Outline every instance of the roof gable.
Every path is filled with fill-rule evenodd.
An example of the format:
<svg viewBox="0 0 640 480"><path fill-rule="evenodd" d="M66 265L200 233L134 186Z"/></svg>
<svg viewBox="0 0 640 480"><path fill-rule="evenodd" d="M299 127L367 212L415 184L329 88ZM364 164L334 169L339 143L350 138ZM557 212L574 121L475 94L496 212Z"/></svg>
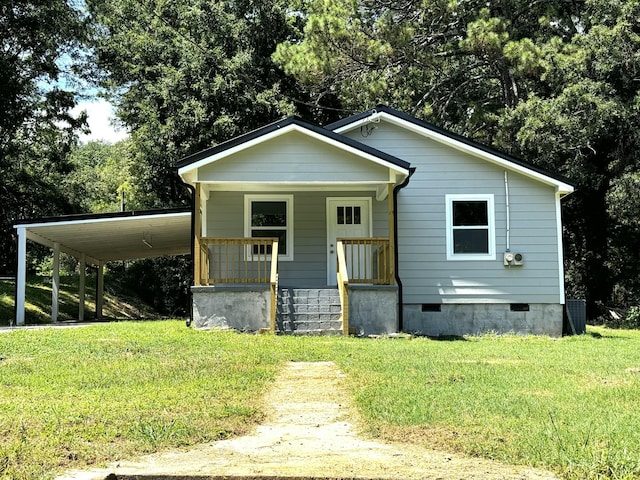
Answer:
<svg viewBox="0 0 640 480"><path fill-rule="evenodd" d="M369 123L384 120L412 131L438 142L513 171L516 171L543 183L556 187L557 191L562 194L568 194L574 191L574 182L560 175L549 172L530 163L497 150L452 132L393 109L384 105L378 105L376 108L360 113L325 126L324 128L340 134Z"/></svg>
<svg viewBox="0 0 640 480"><path fill-rule="evenodd" d="M231 188L231 184L252 185L256 187L267 184L284 183L303 185L336 184L354 183L359 184L370 183L377 184L389 182L390 174L388 166L349 152L332 144L317 139L293 129L269 141L264 141L224 157L203 165L198 168L196 181L207 184L212 188Z"/></svg>
<svg viewBox="0 0 640 480"><path fill-rule="evenodd" d="M410 167L409 163L386 153L367 146L340 134L306 122L296 117L289 117L235 138L228 141L189 156L179 161L177 165L179 174L184 178L188 178L198 169L214 162L263 143L272 141L283 135L292 132L298 132L308 137L330 145L349 153L407 175Z"/></svg>

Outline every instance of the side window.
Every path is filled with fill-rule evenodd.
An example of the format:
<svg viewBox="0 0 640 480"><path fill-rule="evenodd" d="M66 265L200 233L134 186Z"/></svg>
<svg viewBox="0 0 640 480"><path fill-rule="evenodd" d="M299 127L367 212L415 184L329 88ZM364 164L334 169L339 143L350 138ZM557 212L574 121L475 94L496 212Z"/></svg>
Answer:
<svg viewBox="0 0 640 480"><path fill-rule="evenodd" d="M278 239L279 260L293 260L293 196L251 195L245 195L245 236L256 238L274 237ZM270 251L264 252L253 251L254 254L272 253Z"/></svg>
<svg viewBox="0 0 640 480"><path fill-rule="evenodd" d="M484 195L446 195L446 244L448 260L490 260L495 259L495 241L494 198L492 194Z"/></svg>

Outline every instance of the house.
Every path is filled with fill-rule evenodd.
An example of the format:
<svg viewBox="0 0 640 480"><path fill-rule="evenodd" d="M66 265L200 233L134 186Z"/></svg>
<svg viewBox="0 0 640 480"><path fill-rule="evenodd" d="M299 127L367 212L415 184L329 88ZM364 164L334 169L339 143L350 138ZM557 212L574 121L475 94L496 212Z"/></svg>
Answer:
<svg viewBox="0 0 640 480"><path fill-rule="evenodd" d="M379 107L323 127L294 118L287 118L185 158L178 163L178 174L194 193L194 254L193 321L196 326L226 326L248 331L323 332L382 334L404 331L433 335L463 335L490 331L562 335L564 300L561 199L575 189L569 180L385 106Z"/></svg>

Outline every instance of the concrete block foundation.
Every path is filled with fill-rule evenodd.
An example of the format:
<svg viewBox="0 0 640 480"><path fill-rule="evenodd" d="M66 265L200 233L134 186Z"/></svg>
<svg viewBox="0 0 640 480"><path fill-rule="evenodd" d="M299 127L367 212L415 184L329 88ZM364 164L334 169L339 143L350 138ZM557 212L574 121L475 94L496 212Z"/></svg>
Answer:
<svg viewBox="0 0 640 480"><path fill-rule="evenodd" d="M355 329L356 335L382 335L398 332L398 286L366 285L350 284L348 288L349 302L349 329Z"/></svg>
<svg viewBox="0 0 640 480"><path fill-rule="evenodd" d="M270 326L271 301L269 285L244 285L240 286L191 286L192 297L193 325L196 328L231 328L240 331L253 332Z"/></svg>
<svg viewBox="0 0 640 480"><path fill-rule="evenodd" d="M513 306L509 304L442 304L438 306L416 304L405 304L403 310L403 328L405 332L434 336L452 336L475 335L490 333L505 334L512 333L522 335L546 335L554 337L562 336L563 316L563 304L521 304ZM440 311L434 311L439 306ZM529 311L522 311L527 307Z"/></svg>

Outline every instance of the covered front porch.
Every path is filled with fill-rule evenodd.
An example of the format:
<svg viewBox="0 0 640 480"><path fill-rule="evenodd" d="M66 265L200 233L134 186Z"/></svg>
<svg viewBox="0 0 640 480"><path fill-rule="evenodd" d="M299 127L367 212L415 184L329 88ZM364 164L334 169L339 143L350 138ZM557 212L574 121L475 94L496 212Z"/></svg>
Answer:
<svg viewBox="0 0 640 480"><path fill-rule="evenodd" d="M286 230L259 230L275 237L216 236L196 235L194 286L192 290L195 326L227 326L241 330L282 332L319 331L326 333L389 333L397 330L397 290L395 286L394 261L393 222L393 212L388 198L376 203L375 199L359 197L354 201L344 197L338 202L327 196L325 203L327 209L317 221L296 221L288 240ZM310 194L302 192L292 195L294 218L312 217L305 207L315 203L304 199ZM388 225L376 224L374 229L371 209L387 216ZM273 202L253 204L253 218L260 215L254 212L264 207L277 208ZM356 237L338 236L350 230L362 232ZM360 203L360 217L351 213L358 208L351 203ZM196 233L204 230L196 216ZM312 198L323 196L313 193ZM341 225L346 228L333 228Z"/></svg>
<svg viewBox="0 0 640 480"><path fill-rule="evenodd" d="M408 178L408 165L385 154L337 139L332 133L293 119L248 135L245 141L235 140L183 160L179 165L179 172L184 181L193 186L195 205L193 320L196 326L231 327L240 330L297 333L304 331L340 334L357 333L389 333L397 331L397 289L395 285L394 190Z"/></svg>

